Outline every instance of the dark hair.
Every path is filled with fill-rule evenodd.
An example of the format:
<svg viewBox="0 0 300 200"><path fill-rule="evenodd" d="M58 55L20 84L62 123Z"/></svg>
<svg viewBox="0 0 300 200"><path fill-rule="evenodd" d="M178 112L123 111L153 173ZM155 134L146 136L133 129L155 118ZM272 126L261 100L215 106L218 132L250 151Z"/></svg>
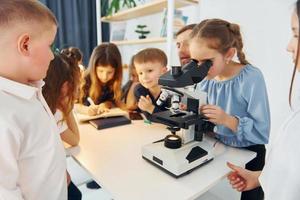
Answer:
<svg viewBox="0 0 300 200"><path fill-rule="evenodd" d="M102 43L102 44L94 48L91 56L89 61L88 70L86 70L85 75L84 81L81 87L79 102L83 104L85 97L90 96L95 103L102 94L101 86L104 84L99 81L96 71L97 66L110 66L115 69L115 71L113 79L107 83L110 89L114 94L114 100L117 105L121 103L121 98L122 68L122 60L120 52L118 48L115 44L111 43Z"/></svg>
<svg viewBox="0 0 300 200"><path fill-rule="evenodd" d="M179 35L184 32L188 30L193 30L193 28L198 24L191 24L187 25L183 27L177 32L175 36L177 37Z"/></svg>
<svg viewBox="0 0 300 200"><path fill-rule="evenodd" d="M246 60L245 55L243 52L243 43L239 25L232 23L226 21L221 19L207 19L205 20L204 20L195 27L192 32L190 36L192 38L196 38L194 37L207 39L209 47L215 49L221 53L223 54L227 52L230 48L236 48L237 50L237 56L241 64L246 64L250 63Z"/></svg>
<svg viewBox="0 0 300 200"><path fill-rule="evenodd" d="M155 62L155 61L160 63L164 66L163 67L167 66L167 57L165 53L161 50L157 48L147 48L140 51L134 56L134 61L133 59L134 64L139 63Z"/></svg>
<svg viewBox="0 0 300 200"><path fill-rule="evenodd" d="M77 97L77 90L80 83L80 68L76 65L76 61L71 57L62 53L60 54L54 54L54 59L50 63L49 69L48 69L46 78L44 79L45 83L42 92L45 99L49 107L53 114L55 113L57 108L58 108L62 111L64 118L70 113ZM67 105L62 105L61 102L62 99L61 92L62 87L65 82L67 82L69 91L68 89L67 95L68 99Z"/></svg>
<svg viewBox="0 0 300 200"><path fill-rule="evenodd" d="M68 47L70 48L66 48L61 51L64 54L68 56L73 58L76 62L78 64L80 64L81 60L82 62L83 56L83 55L80 49L75 47Z"/></svg>
<svg viewBox="0 0 300 200"><path fill-rule="evenodd" d="M14 26L16 22L17 23L26 22L30 22L31 25L33 21L34 22L38 22L38 24L44 23L46 22L50 22L56 25L57 25L57 21L55 17L51 11L45 6L43 4L36 0L1 0L0 3L0 27L9 26Z"/></svg>
<svg viewBox="0 0 300 200"><path fill-rule="evenodd" d="M291 108L292 104L291 106L292 103L291 101L292 99L292 93L294 81L297 68L297 65L299 60L299 56L300 40L298 39L297 55L294 67L292 76L290 84L289 93L289 104ZM300 15L300 1L298 0L297 0L296 5L296 10L295 10L298 17L298 22L299 28L298 32L300 35L300 19L299 21Z"/></svg>

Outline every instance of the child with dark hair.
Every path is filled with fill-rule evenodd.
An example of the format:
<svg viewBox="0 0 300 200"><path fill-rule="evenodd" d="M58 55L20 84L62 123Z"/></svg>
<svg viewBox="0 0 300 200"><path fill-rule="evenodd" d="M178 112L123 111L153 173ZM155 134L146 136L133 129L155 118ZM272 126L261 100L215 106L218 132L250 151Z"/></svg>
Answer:
<svg viewBox="0 0 300 200"><path fill-rule="evenodd" d="M72 111L75 101L78 95L80 79L80 70L77 65L77 60L69 54L65 55L66 54L62 53L54 56L54 60L51 61L47 74L46 78L44 79L45 83L42 91L46 101L55 117L60 135L61 139L68 144L72 146L78 145L80 139L79 132L75 119L74 115ZM82 195L78 188L76 187L70 179L68 179L68 200L80 200Z"/></svg>
<svg viewBox="0 0 300 200"><path fill-rule="evenodd" d="M73 58L75 60L76 64L77 65L78 65L81 71L84 72L85 68L83 65L83 55L80 49L75 47L70 47L68 48L62 49L61 53L62 53L68 56Z"/></svg>

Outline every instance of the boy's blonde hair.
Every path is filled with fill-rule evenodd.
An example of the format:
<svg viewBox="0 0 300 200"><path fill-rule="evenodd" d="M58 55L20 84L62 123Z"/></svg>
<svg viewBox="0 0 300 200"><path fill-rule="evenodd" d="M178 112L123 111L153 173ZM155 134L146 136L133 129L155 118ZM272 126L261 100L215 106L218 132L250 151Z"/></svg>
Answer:
<svg viewBox="0 0 300 200"><path fill-rule="evenodd" d="M165 53L161 50L157 48L146 48L146 49L139 51L134 57L134 64L138 64L152 62L156 62L160 63L163 67L166 67L167 65L167 57Z"/></svg>
<svg viewBox="0 0 300 200"><path fill-rule="evenodd" d="M57 25L57 21L55 17L51 11L45 6L37 0L0 0L0 28L6 30L3 28L12 27L16 25L16 24L23 23L30 23L28 24L37 23L39 24L44 23L45 26L46 24L50 22L52 24Z"/></svg>

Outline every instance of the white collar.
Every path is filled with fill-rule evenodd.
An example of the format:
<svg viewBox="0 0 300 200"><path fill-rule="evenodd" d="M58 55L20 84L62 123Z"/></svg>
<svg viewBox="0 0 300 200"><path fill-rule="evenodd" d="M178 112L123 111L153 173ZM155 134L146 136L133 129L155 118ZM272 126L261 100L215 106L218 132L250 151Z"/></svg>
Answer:
<svg viewBox="0 0 300 200"><path fill-rule="evenodd" d="M41 80L30 83L30 85L23 84L0 76L0 90L25 99L31 99L37 92L41 91L43 84L44 86L44 81Z"/></svg>

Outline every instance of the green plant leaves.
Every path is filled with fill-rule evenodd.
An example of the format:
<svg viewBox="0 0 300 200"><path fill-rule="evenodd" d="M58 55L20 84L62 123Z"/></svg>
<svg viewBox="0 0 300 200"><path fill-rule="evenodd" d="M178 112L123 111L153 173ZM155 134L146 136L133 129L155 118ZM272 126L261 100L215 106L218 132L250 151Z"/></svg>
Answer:
<svg viewBox="0 0 300 200"><path fill-rule="evenodd" d="M106 14L104 15L111 15L118 12L121 8L125 7L130 8L136 7L136 0L112 0L110 4L109 3L109 0L102 0L102 6L101 4L102 10L102 12ZM105 8L106 8L108 7L108 11L106 12ZM139 1L141 0L137 0Z"/></svg>

